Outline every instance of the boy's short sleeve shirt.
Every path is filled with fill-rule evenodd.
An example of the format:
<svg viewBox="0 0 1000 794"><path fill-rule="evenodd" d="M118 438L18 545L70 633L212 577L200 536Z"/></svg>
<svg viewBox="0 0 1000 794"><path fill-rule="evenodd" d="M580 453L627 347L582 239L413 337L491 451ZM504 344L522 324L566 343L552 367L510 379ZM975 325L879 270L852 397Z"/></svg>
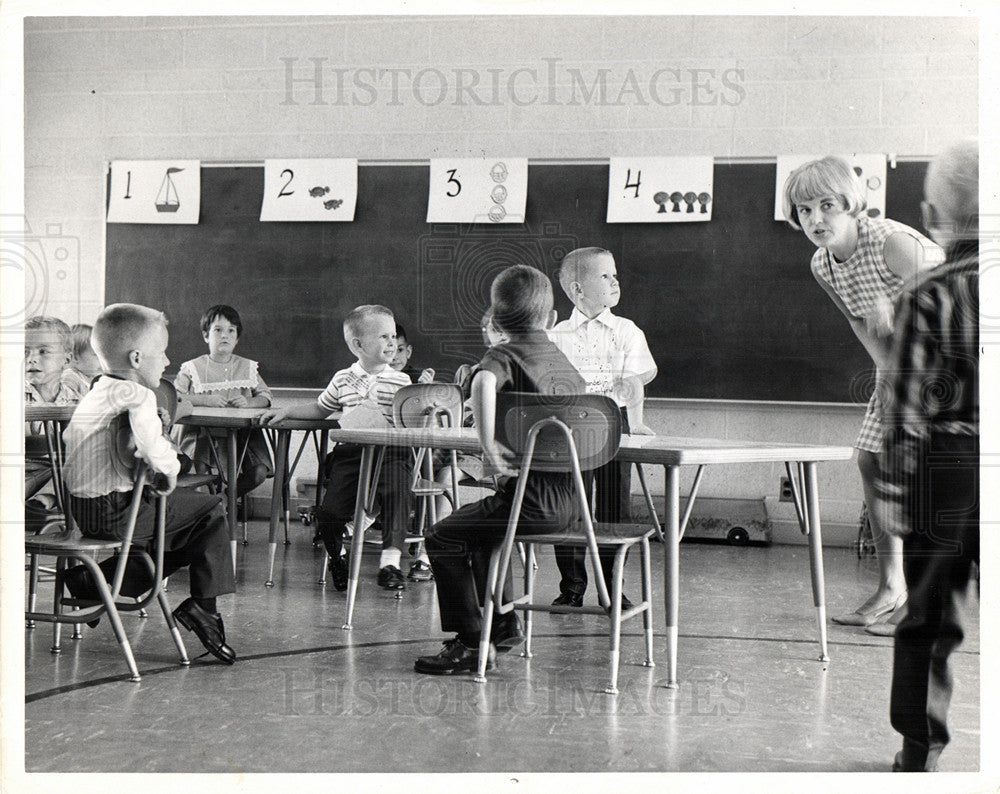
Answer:
<svg viewBox="0 0 1000 794"><path fill-rule="evenodd" d="M378 373L369 373L356 361L350 367L336 372L325 390L318 396L317 403L322 409L330 413L355 407L367 399L376 403L388 422L392 425L393 419L392 406L395 393L400 387L412 384L410 377L387 366Z"/></svg>
<svg viewBox="0 0 1000 794"><path fill-rule="evenodd" d="M637 376L655 369L656 365L649 349L644 333L631 320L613 315L609 308L595 318L589 319L575 308L569 319L556 324L549 334L553 342L579 371L586 383L588 393L613 396L615 379L627 376Z"/></svg>
<svg viewBox="0 0 1000 794"><path fill-rule="evenodd" d="M512 334L509 341L489 348L478 366L478 370L492 372L497 379L497 391L514 391L547 394L565 394L584 393L587 387L583 379L572 364L543 331L533 331L525 334Z"/></svg>

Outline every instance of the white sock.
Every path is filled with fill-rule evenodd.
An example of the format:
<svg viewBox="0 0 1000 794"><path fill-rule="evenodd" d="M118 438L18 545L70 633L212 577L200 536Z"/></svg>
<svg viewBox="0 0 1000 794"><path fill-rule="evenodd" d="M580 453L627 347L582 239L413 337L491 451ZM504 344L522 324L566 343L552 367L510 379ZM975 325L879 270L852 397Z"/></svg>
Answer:
<svg viewBox="0 0 1000 794"><path fill-rule="evenodd" d="M400 564L402 552L398 549L394 548L382 549L379 564L380 569L390 565L398 568Z"/></svg>
<svg viewBox="0 0 1000 794"><path fill-rule="evenodd" d="M421 546L422 550L417 557L416 561L426 563L429 567L430 563L429 558L426 553Z"/></svg>

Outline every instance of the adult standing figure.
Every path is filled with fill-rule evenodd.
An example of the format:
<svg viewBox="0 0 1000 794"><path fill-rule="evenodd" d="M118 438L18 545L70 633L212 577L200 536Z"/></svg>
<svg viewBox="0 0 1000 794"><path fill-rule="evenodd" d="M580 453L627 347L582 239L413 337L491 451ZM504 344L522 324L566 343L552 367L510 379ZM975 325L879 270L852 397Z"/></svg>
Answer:
<svg viewBox="0 0 1000 794"><path fill-rule="evenodd" d="M899 305L889 405L886 411L882 486L889 509L887 531L903 535L903 563L909 594L908 613L896 629L891 701L891 722L904 739L893 767L894 771L934 771L949 736L946 719L953 689L948 657L964 638L970 592L980 554L979 515L979 336L978 145L970 140L951 146L930 165L925 184L924 225L947 252L947 262L927 276Z"/></svg>
<svg viewBox="0 0 1000 794"><path fill-rule="evenodd" d="M875 364L876 382L855 447L878 560L879 580L876 591L853 612L832 618L837 623L867 627L870 632L891 635L904 612L907 595L903 572L901 539L883 531L883 506L875 488L883 439L881 424L884 386L882 373L888 368L892 340L894 303L906 285L921 272L943 261L943 252L933 242L908 226L886 219L868 217L864 191L851 167L842 158L830 156L802 165L790 174L784 186L784 213L790 224L801 231L818 247L811 260L811 272L846 319Z"/></svg>

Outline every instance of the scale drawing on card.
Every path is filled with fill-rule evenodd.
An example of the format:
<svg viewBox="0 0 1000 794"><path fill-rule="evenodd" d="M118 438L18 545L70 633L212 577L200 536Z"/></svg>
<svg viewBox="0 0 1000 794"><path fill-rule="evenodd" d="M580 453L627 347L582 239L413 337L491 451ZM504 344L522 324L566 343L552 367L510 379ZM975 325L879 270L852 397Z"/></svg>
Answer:
<svg viewBox="0 0 1000 794"><path fill-rule="evenodd" d="M713 193L713 158L709 156L689 157L629 157L611 158L609 170L607 223L625 223L702 222L711 220Z"/></svg>
<svg viewBox="0 0 1000 794"><path fill-rule="evenodd" d="M427 219L428 223L524 223L527 192L527 158L460 158L456 159L431 159Z"/></svg>

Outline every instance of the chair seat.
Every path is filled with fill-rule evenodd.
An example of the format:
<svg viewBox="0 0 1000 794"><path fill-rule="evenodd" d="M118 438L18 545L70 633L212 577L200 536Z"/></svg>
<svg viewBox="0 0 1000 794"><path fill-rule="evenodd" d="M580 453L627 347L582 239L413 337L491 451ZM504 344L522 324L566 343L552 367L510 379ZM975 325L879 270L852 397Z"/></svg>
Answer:
<svg viewBox="0 0 1000 794"><path fill-rule="evenodd" d="M187 474L179 475L177 479L177 487L182 488L193 488L203 486L215 485L219 483L220 479L219 475L208 473L201 474Z"/></svg>
<svg viewBox="0 0 1000 794"><path fill-rule="evenodd" d="M639 542L644 538L648 538L656 532L652 526L638 524L608 523L595 522L593 526L598 546L611 547L632 545ZM515 535L518 542L554 545L565 545L586 547L588 543L587 536L584 531L561 533L533 534L524 533Z"/></svg>
<svg viewBox="0 0 1000 794"><path fill-rule="evenodd" d="M27 553L46 554L62 554L70 551L91 552L120 549L123 542L112 539L98 539L86 537L74 530L25 537L25 548Z"/></svg>
<svg viewBox="0 0 1000 794"><path fill-rule="evenodd" d="M411 492L417 496L441 496L450 490L445 486L435 481L422 478L418 478L411 488Z"/></svg>

